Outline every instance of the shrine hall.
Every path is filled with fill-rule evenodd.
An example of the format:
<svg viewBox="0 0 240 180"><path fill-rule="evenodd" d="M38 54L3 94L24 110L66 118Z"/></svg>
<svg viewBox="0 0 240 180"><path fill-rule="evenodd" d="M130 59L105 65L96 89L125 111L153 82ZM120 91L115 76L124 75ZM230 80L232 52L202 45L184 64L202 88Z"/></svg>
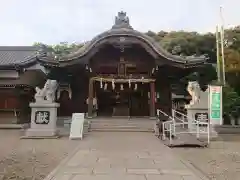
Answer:
<svg viewBox="0 0 240 180"><path fill-rule="evenodd" d="M98 35L86 43L76 51L63 55L56 55L51 49L46 46L36 47L0 47L0 116L10 120L14 123L22 123L25 121L30 121L30 112L29 103L34 101L35 86L44 86L46 79L53 79L58 81L58 89L56 93L56 99L60 104L58 111L58 117L69 117L74 113L86 113L88 118L93 118L97 116L108 117L145 117L154 118L156 115L156 108L163 110L166 114L171 114L172 104L172 84L177 84L180 79L195 71L206 63L206 57L186 57L174 55L161 48L161 44L145 34L133 29L129 19L125 12L119 12L115 18L115 22L110 29Z"/></svg>

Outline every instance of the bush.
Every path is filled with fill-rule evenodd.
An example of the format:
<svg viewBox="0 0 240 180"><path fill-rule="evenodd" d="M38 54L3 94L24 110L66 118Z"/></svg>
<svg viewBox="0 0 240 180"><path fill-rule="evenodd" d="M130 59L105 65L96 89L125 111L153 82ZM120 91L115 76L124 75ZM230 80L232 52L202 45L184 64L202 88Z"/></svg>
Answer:
<svg viewBox="0 0 240 180"><path fill-rule="evenodd" d="M230 86L227 86L223 87L223 113L225 118L223 119L229 119L230 116L230 118L232 117L238 119L236 118L240 117L240 97L236 91L231 87ZM228 118L227 117L228 115Z"/></svg>

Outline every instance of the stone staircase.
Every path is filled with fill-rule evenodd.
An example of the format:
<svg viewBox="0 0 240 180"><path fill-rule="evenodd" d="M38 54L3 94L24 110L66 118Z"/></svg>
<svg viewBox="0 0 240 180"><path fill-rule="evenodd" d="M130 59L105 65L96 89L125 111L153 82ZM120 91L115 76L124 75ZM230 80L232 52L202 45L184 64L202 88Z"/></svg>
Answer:
<svg viewBox="0 0 240 180"><path fill-rule="evenodd" d="M71 120L71 116L67 117L58 117L57 121L57 125L60 126L68 127L69 126L70 128Z"/></svg>
<svg viewBox="0 0 240 180"><path fill-rule="evenodd" d="M154 125L155 121L153 120L149 120L149 118L135 118L131 119L125 118L117 118L113 117L115 118L95 118L90 120L90 124L89 131L111 132L154 132Z"/></svg>
<svg viewBox="0 0 240 180"><path fill-rule="evenodd" d="M60 135L65 136L69 136L70 132L71 124L71 118L73 117L58 117L57 124L59 132L60 130ZM89 132L89 122L87 119L84 123L84 124L83 130L84 134L88 134L86 133Z"/></svg>

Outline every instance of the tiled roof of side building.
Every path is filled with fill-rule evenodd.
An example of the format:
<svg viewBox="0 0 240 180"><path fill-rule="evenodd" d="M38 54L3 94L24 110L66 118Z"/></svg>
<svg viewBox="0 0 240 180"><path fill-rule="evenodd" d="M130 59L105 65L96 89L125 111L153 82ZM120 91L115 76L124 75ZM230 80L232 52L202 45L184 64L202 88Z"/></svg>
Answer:
<svg viewBox="0 0 240 180"><path fill-rule="evenodd" d="M0 66L10 66L27 64L32 62L36 60L36 57L37 47L33 46L0 46Z"/></svg>

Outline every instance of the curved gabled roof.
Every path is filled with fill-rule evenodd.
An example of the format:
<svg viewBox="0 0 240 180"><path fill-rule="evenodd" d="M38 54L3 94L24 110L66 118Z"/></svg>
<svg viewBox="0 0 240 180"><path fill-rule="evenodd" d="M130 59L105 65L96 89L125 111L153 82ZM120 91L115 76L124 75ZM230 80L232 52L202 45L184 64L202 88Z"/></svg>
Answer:
<svg viewBox="0 0 240 180"><path fill-rule="evenodd" d="M130 37L134 38L143 43L147 46L153 51L155 52L158 57L156 58L163 58L171 62L180 64L188 66L188 65L192 66L193 65L201 64L205 63L206 59L204 56L200 57L183 57L174 55L168 52L160 46L158 42L157 42L152 38L143 33L140 32L133 29L130 25L129 20L125 13L123 12L119 12L117 17L115 19L115 23L111 29L102 33L98 35L89 42L85 44L85 45L75 52L69 54L58 58L58 60L51 60L45 56L41 56L40 55L39 60L48 64L54 64L60 66L64 66L70 63L70 64L74 64L75 62L84 61L83 59L100 44L107 41L108 39L113 38L119 38L119 41L121 41L121 38Z"/></svg>

